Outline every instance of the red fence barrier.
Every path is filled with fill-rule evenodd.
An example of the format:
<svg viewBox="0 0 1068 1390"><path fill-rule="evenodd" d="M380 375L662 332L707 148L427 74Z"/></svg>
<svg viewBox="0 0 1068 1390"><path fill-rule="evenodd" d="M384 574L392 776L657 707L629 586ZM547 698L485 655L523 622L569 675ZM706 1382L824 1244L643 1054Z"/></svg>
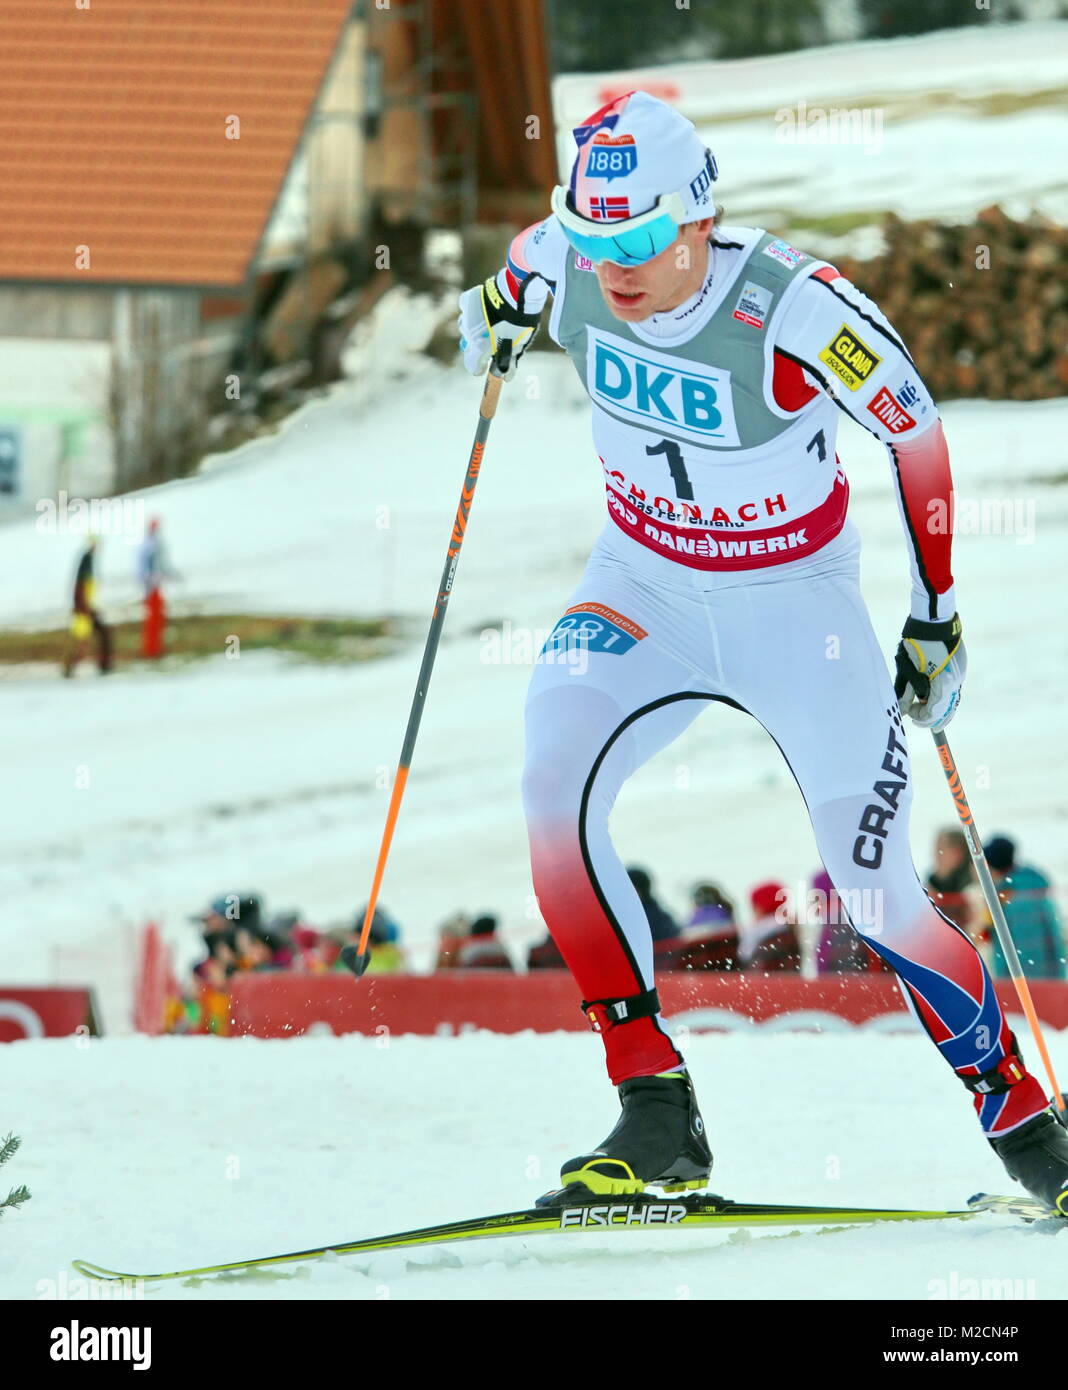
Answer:
<svg viewBox="0 0 1068 1390"><path fill-rule="evenodd" d="M453 970L430 976L380 975L357 979L335 974L239 974L232 979L230 1033L285 1038L324 1025L335 1033L447 1034L473 1027L499 1032L581 1030L588 1026L580 1011L578 989L566 971L540 971L525 975ZM874 974L841 975L809 980L783 974L678 973L661 975L658 986L665 1014L674 1025L685 1025L697 1032L763 1025L770 1028L841 1029L859 1025L889 1030L911 1030L915 1028L892 976ZM1038 981L1031 986L1039 1016L1054 1028L1068 1027L1068 981ZM1010 1013L1020 1013L1011 981L999 982L997 992Z"/></svg>
<svg viewBox="0 0 1068 1390"><path fill-rule="evenodd" d="M84 988L29 988L0 986L0 1043L33 1038L68 1036L83 1028L89 1035L98 1036L100 1031L92 992Z"/></svg>
<svg viewBox="0 0 1068 1390"><path fill-rule="evenodd" d="M141 937L135 987L133 1014L134 1027L138 1032L156 1036L164 1031L167 1008L181 994L173 970L170 951L163 942L157 924L150 922L145 925Z"/></svg>

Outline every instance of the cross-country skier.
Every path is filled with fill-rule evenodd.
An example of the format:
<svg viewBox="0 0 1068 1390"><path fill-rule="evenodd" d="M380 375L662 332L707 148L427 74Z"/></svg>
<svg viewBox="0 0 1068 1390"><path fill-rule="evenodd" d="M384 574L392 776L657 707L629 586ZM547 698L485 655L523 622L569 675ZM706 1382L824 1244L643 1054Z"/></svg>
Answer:
<svg viewBox="0 0 1068 1390"><path fill-rule="evenodd" d="M593 404L594 440L606 487L609 520L535 670L528 697L524 798L539 905L604 1044L623 1115L604 1142L564 1164L560 1180L602 1195L706 1185L712 1159L690 1076L659 1015L649 923L607 833L609 812L624 780L713 705L749 713L777 742L805 796L820 856L845 901L878 903L878 921L852 923L865 942L891 965L917 1018L971 1094L985 1134L1013 1176L1037 1198L1068 1216L1068 1138L1024 1060L972 941L934 908L915 873L907 837L912 784L902 714L926 730L945 728L958 706L966 662L950 564L951 536L928 527L931 502L948 507L952 480L939 413L898 335L876 306L833 268L760 229L719 225L713 199L716 164L689 121L654 97L634 91L606 105L574 131L578 149L568 185L554 190L551 216L515 237L500 273L461 295L461 347L468 370L513 376L551 292L550 336L569 353ZM834 447L840 409L886 444L910 558L912 597L891 681L859 589L859 536L847 516L848 484ZM569 644L581 644L582 662L551 659Z"/></svg>

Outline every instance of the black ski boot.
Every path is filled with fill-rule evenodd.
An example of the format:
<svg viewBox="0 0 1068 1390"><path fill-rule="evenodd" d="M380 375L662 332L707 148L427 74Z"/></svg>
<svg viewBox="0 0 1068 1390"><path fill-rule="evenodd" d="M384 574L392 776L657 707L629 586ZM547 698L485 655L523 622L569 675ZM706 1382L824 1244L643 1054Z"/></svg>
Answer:
<svg viewBox="0 0 1068 1390"><path fill-rule="evenodd" d="M1003 1162L1011 1178L1020 1182L1035 1199L1050 1208L1053 1213L1068 1218L1068 1132L1051 1111L1046 1111L1002 1138L991 1138L989 1142Z"/></svg>
<svg viewBox="0 0 1068 1390"><path fill-rule="evenodd" d="M670 1192L706 1187L713 1161L690 1078L684 1071L624 1080L617 1088L623 1112L613 1131L597 1149L567 1161L561 1169L561 1184L577 1197L585 1197L571 1186L580 1185L596 1196L640 1193L650 1184Z"/></svg>

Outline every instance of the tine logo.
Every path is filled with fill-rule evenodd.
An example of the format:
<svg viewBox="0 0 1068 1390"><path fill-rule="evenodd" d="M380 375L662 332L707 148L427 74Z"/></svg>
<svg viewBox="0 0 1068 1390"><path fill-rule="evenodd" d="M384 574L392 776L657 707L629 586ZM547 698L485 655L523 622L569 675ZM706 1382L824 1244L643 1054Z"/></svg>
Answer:
<svg viewBox="0 0 1068 1390"><path fill-rule="evenodd" d="M914 417L899 404L884 385L867 407L868 412L884 423L890 432L896 434L914 427L916 422Z"/></svg>

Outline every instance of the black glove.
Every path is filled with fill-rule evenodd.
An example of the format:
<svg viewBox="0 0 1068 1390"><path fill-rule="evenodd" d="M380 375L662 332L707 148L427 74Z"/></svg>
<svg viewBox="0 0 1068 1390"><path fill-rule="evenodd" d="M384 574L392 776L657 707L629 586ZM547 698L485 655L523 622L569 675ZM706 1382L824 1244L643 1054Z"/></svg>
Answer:
<svg viewBox="0 0 1068 1390"><path fill-rule="evenodd" d="M961 637L962 627L959 615L955 614L952 619L940 622L927 622L908 617L896 653L895 693L902 712L922 727L940 730L950 722L959 704L967 663L966 653Z"/></svg>
<svg viewBox="0 0 1068 1390"><path fill-rule="evenodd" d="M490 276L482 285L466 290L459 298L460 312L459 320L460 344L467 370L474 375L483 375L492 360L494 371L508 381L514 377L520 358L536 334L541 314L529 314L511 306L498 289L495 277Z"/></svg>

